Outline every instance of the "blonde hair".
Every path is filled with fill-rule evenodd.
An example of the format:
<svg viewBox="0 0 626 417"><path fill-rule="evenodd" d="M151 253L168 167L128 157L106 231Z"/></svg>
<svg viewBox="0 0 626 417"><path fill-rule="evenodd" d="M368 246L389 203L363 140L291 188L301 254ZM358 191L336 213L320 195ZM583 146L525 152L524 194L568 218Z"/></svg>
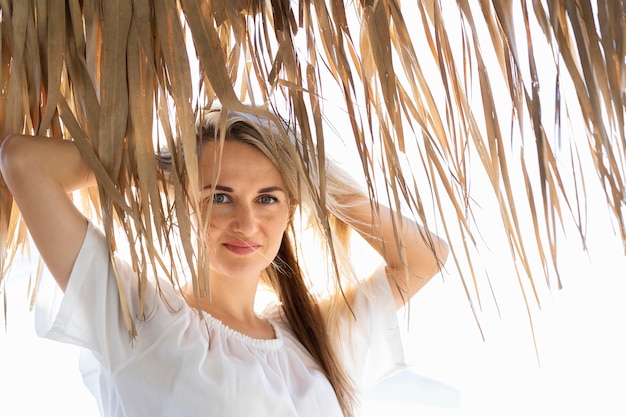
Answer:
<svg viewBox="0 0 626 417"><path fill-rule="evenodd" d="M355 399L354 386L339 358L338 349L333 340L339 329L335 326L337 314L349 314L349 300L345 295L341 277L352 271L347 257L349 228L342 218L346 218L347 211L334 196L362 193L361 189L333 163L329 161L324 177L326 186L325 207L320 206L320 179L317 170L306 167L297 149L303 145L298 131L277 116L264 117L249 114L216 109L211 109L203 113L199 119L197 149L199 155L204 144L210 141L236 141L256 147L277 167L289 196L291 212L290 223L283 235L281 245L276 257L263 274L261 282L275 293L282 306L282 312L299 341L310 353L333 387L345 416L352 416ZM323 311L320 305L320 299L313 293L298 260L297 234L294 228L293 218L297 209L304 211L310 227L323 242L335 268L336 295ZM161 162L167 162L167 158L160 157Z"/></svg>

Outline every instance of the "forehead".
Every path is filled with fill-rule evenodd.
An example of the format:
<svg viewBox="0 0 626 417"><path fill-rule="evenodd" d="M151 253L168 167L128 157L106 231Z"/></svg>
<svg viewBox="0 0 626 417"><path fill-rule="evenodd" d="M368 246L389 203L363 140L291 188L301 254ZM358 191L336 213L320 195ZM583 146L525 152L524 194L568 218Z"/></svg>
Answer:
<svg viewBox="0 0 626 417"><path fill-rule="evenodd" d="M200 172L201 176L200 181L206 185L208 181L212 181L217 176L218 181L238 180L252 182L266 181L278 182L282 185L282 179L280 171L268 157L255 146L242 142L231 140L225 140L222 148L219 142L215 141L210 141L204 144L201 150L200 157Z"/></svg>

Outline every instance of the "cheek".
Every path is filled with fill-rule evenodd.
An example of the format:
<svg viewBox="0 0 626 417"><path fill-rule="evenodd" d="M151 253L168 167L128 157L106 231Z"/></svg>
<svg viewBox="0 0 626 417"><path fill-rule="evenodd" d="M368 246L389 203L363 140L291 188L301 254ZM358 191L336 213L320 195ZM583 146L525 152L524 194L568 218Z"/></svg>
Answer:
<svg viewBox="0 0 626 417"><path fill-rule="evenodd" d="M220 214L219 210L213 210L210 216L207 214L203 214L202 218L206 225L208 229L226 229L227 225L231 223L230 217L222 214Z"/></svg>
<svg viewBox="0 0 626 417"><path fill-rule="evenodd" d="M273 215L269 216L268 222L272 223L272 228L279 230L281 235L289 225L291 217L289 211L285 209L273 214Z"/></svg>
<svg viewBox="0 0 626 417"><path fill-rule="evenodd" d="M266 236L272 243L273 248L278 251L283 238L283 236L289 224L289 219L287 214L280 213L266 219L264 223L264 232Z"/></svg>
<svg viewBox="0 0 626 417"><path fill-rule="evenodd" d="M230 206L213 205L209 211L209 204L204 204L201 208L201 214L197 217L197 221L202 223L202 224L207 230L212 229L225 229L232 221L233 215Z"/></svg>

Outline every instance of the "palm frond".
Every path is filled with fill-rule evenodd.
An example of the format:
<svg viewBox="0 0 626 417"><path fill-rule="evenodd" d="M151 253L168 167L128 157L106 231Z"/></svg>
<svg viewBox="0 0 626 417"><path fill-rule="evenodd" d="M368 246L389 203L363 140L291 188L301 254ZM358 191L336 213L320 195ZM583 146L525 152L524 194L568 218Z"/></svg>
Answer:
<svg viewBox="0 0 626 417"><path fill-rule="evenodd" d="M574 221L584 244L586 233L586 187L601 186L616 228L626 246L625 204L626 142L624 131L625 46L624 41L625 4L621 1L513 2L494 0L445 2L420 0L410 5L394 0L363 1L358 3L311 1L154 0L67 2L60 0L0 0L0 139L16 132L74 139L99 178L100 188L82 195L97 206L113 251L116 247L114 230L121 224L131 244L132 262L144 284L149 268L172 261L171 272L183 263L195 277L201 271L192 246L183 175L195 176L198 168L195 158L180 155L195 155L195 118L199 111L217 100L227 109L265 114L270 108L281 110L306 138L300 151L312 169L324 173L324 152L338 132L358 158L370 193L400 211L409 211L430 229L442 230L452 246L454 260L471 302L481 304L481 266L477 262L486 224L475 215L484 205L496 206L503 237L508 244L522 292L529 288L538 303L536 276L557 274L558 235L565 222ZM28 240L7 190L0 178L0 269L4 276L14 252ZM174 201L163 201L153 153L160 146L167 146L175 157ZM179 241L171 241L169 227L172 204L180 231ZM593 164L595 172L582 170L586 160ZM474 190L473 183L488 184L489 189Z"/></svg>

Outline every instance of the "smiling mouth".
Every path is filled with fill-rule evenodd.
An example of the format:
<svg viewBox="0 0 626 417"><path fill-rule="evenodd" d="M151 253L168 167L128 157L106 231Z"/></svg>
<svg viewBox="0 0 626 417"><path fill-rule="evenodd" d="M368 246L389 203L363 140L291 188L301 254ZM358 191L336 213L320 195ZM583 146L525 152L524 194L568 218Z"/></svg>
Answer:
<svg viewBox="0 0 626 417"><path fill-rule="evenodd" d="M236 243L224 243L222 246L229 251L235 254L240 255L247 255L255 252L259 249L260 245L256 244L250 244L243 242L238 242Z"/></svg>

